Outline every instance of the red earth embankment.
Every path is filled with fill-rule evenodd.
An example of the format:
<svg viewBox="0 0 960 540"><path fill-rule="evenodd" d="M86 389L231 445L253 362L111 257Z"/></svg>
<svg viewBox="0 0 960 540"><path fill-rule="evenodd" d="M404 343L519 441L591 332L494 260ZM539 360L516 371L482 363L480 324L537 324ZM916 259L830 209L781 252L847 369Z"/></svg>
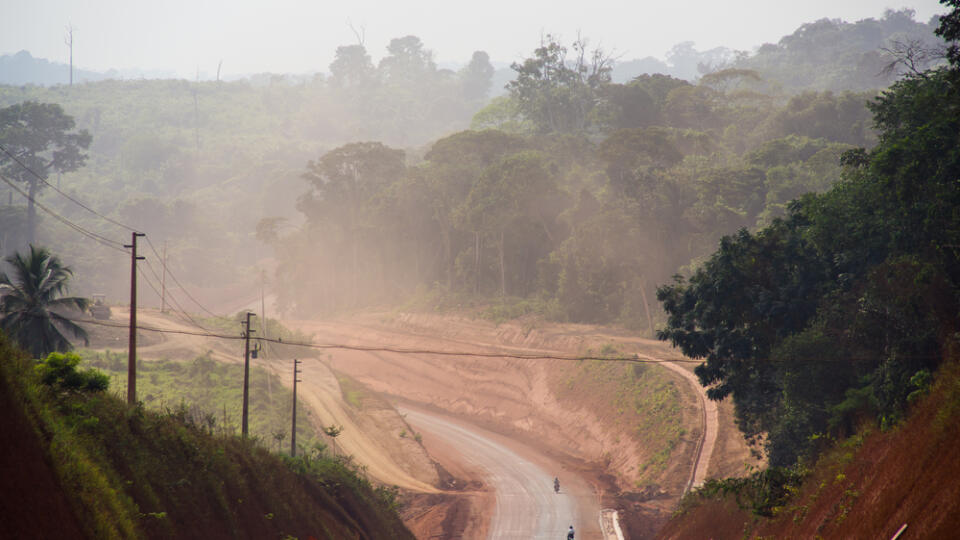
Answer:
<svg viewBox="0 0 960 540"><path fill-rule="evenodd" d="M957 449L960 445L960 366L943 367L933 393L917 405L903 424L885 433L873 428L841 444L822 457L795 497L772 519L755 518L747 511L738 508L732 497L707 502L672 520L661 532L660 538L892 538L903 525L908 526L899 538L956 538L960 529L960 462L957 458Z"/></svg>
<svg viewBox="0 0 960 540"><path fill-rule="evenodd" d="M314 335L314 342L365 346L384 346L410 350L474 352L494 355L482 357L392 353L388 351L334 350L328 360L336 370L346 373L373 390L462 417L495 431L510 435L594 479L597 491L609 496L603 503L621 509L633 537L649 537L671 510L690 475L693 456L703 432L701 407L694 385L678 373L650 364L597 363L549 360L535 361L510 358L509 354L527 355L533 353L573 356L606 350L616 355L639 355L653 359L683 360L682 356L665 344L600 327L550 324L539 321L516 321L498 324L464 317L423 314L362 314L330 321L288 321L287 325ZM715 455L709 459L711 475L732 475L744 472L744 464L753 462L732 421L730 408L721 406Z"/></svg>

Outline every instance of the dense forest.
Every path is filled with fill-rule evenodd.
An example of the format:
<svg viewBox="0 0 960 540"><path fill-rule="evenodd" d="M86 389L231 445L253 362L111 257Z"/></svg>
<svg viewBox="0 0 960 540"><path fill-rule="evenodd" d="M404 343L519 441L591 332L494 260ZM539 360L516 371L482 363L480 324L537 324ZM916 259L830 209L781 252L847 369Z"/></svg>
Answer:
<svg viewBox="0 0 960 540"><path fill-rule="evenodd" d="M219 301L265 278L280 310L305 316L404 303L431 309L478 307L500 317L536 313L551 320L622 325L674 343L689 357L706 360L695 371L713 399L733 398L740 430L779 468L814 458L823 446L874 419L888 429L928 387L947 351L956 351L960 271L960 139L960 13L957 0L943 0L953 11L924 25L907 9L854 23L821 19L751 53L677 46L664 73L615 78L617 61L585 40L545 35L527 58L515 63L503 94L491 99L495 71L486 53L478 50L459 72L440 68L415 35L394 39L377 65L361 43L339 47L329 74L307 79L265 75L239 81L103 81L67 87L0 86L0 142L15 151L24 110L47 111L68 134L73 153L36 162L50 187L35 182L10 155L0 155L0 166L12 189L0 184L0 250L7 254L34 242L53 246L76 269L81 293L106 292L114 302L125 298L128 255L76 236L69 223L123 243L128 234L117 222L149 233L147 286L158 287L156 256L162 242L169 246L170 266L202 299ZM112 224L52 194L53 187L90 204ZM34 193L40 214L13 187Z"/></svg>
<svg viewBox="0 0 960 540"><path fill-rule="evenodd" d="M859 148L843 152L840 182L823 194L805 194L788 205L787 213L754 233L744 230L723 238L719 247L688 279L681 278L657 291L670 318L659 337L670 340L691 357L706 359L696 372L714 400L732 396L741 431L765 450L773 466L787 466L814 457L832 437L849 435L863 422L876 418L883 429L895 426L910 404L929 389L933 376L946 357L958 349L957 306L960 299L960 192L957 185L960 171L960 7L954 0L952 13L943 18L937 33L948 41L949 65L909 74L870 102L879 143L870 150Z"/></svg>
<svg viewBox="0 0 960 540"><path fill-rule="evenodd" d="M240 81L112 80L57 87L0 86L0 107L31 101L58 103L91 137L84 164L47 180L110 218L146 231L156 252L167 242L169 266L203 301L222 301L226 284L251 293L264 275L278 295L278 307L301 315L412 299L433 307L501 299L514 315L533 310L558 320L619 323L650 332L665 317L655 300L656 287L697 266L727 233L767 225L803 192L823 192L841 177L840 155L847 150L877 144L867 102L907 69L881 70L897 58L895 43L938 43L930 24L918 23L907 9L856 22L821 20L751 54L674 47L667 71L684 74L697 65L692 81L655 73L614 84L613 74L628 67L585 41L544 36L529 58L514 64L504 95L490 100L495 72L486 54L478 50L459 72L438 68L429 49L415 35L394 39L376 65L362 43L339 47L328 73L311 79L264 75ZM75 267L81 293L105 292L114 302L125 299L125 256L86 240L42 211L35 240L54 247ZM40 185L37 201L77 224L123 243L130 233L89 214ZM24 199L2 185L3 252L11 252L27 243ZM786 72L846 73L868 56L873 63L857 72L857 80L806 78L804 84L785 78ZM159 254L148 250L147 284L159 288ZM148 287L142 302L159 303ZM17 167L0 155L7 173Z"/></svg>
<svg viewBox="0 0 960 540"><path fill-rule="evenodd" d="M296 206L307 220L299 230L283 233L280 218L260 222L258 237L277 248L281 305L300 311L333 310L405 299L415 290L426 305L465 305L477 298L503 298L512 316L533 310L560 321L618 323L652 332L661 315L653 299L657 285L694 266L715 247L722 236L742 228L755 229L784 214L788 202L808 192L823 192L841 178L841 153L877 143L867 103L878 91L789 91L766 71L738 67L752 62L762 67L770 55L779 55L772 64L799 68L811 62L810 44L824 41L812 28L829 28L838 49L871 35L872 81L877 89L904 71L892 42L931 29L911 20L909 12L887 12L884 18L851 24L827 21L805 26L779 44L706 72L695 83L665 75L641 75L622 85L611 82L615 61L582 39L567 45L549 34L529 58L512 66L516 74L506 91L474 116L471 129L442 138L419 153L370 142L347 144L309 163L302 177L311 184ZM844 72L862 57L836 56L835 72ZM864 67L857 82L830 81L830 85L870 88ZM874 47L889 38L887 53Z"/></svg>

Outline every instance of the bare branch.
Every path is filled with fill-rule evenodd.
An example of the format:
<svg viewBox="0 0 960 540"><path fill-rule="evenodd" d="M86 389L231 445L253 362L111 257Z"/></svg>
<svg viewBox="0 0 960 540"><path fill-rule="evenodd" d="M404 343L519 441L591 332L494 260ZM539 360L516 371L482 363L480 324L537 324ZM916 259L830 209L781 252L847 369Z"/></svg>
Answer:
<svg viewBox="0 0 960 540"><path fill-rule="evenodd" d="M891 59L881 70L880 75L887 77L895 75L910 73L914 75L922 76L924 71L938 61L946 58L946 47L942 45L931 46L918 38L905 41L893 40L890 46L880 48Z"/></svg>
<svg viewBox="0 0 960 540"><path fill-rule="evenodd" d="M356 27L352 23L348 17L347 24L350 29L353 33L358 43L361 47L365 47L365 26L361 25L358 32Z"/></svg>

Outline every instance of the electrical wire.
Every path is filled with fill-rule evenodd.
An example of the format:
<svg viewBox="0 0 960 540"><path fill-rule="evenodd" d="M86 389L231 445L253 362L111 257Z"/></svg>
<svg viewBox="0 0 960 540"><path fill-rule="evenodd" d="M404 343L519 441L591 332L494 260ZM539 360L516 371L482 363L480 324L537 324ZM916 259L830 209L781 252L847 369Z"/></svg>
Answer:
<svg viewBox="0 0 960 540"><path fill-rule="evenodd" d="M363 352L380 352L405 354L491 358L503 358L525 360L594 361L629 363L690 363L699 364L703 361L688 359L658 359L636 355L616 357L594 356L566 356L543 354L528 355L500 352L492 353L456 351L441 351L426 349L408 349L380 346L364 346L340 344L322 344L303 342L287 341L277 338L267 338L250 336L251 340L291 346L324 350L336 349ZM231 340L242 340L247 338L239 335L219 334L211 332L201 332L166 329L138 325L136 329L152 332L195 336ZM68 320L108 327L121 328L129 328L129 325L101 321L93 319L84 319L68 318Z"/></svg>
<svg viewBox="0 0 960 540"><path fill-rule="evenodd" d="M148 245L162 265L166 272L180 288L180 289L192 302L198 306L205 312L215 318L220 318L224 316L215 313L208 309L191 295L182 284L170 270L165 261L159 254L150 240L149 236L146 237Z"/></svg>
<svg viewBox="0 0 960 540"><path fill-rule="evenodd" d="M135 232L140 232L135 229L98 212L75 198L64 192L46 180L46 178L36 172L24 163L15 155L6 148L0 145L0 150L20 165L26 171L52 189L72 202L103 219L122 228Z"/></svg>
<svg viewBox="0 0 960 540"><path fill-rule="evenodd" d="M64 217L51 210L31 197L17 186L9 179L0 173L0 179L17 192L33 203L34 205L64 224L85 236L109 248L125 253L127 253L123 246L122 242L118 242L105 237L76 224Z"/></svg>
<svg viewBox="0 0 960 540"><path fill-rule="evenodd" d="M175 315L183 321L206 332L211 332L209 330L198 323L192 318L180 304L173 295L168 295L169 299L175 307L171 308ZM138 270L145 281L153 291L157 294L158 298L163 298L162 294L146 275L138 265ZM149 259L145 259L148 268L159 284L162 281L157 274L155 270L149 262Z"/></svg>
<svg viewBox="0 0 960 540"><path fill-rule="evenodd" d="M61 190L46 180L46 178L35 171L4 146L0 145L0 150L22 167L26 171L43 183L70 201L91 213L110 223L133 232L140 232L139 230L111 218L101 213ZM76 230L101 243L108 242L114 243L118 246L124 246L122 242L114 242L91 231L84 229L41 205L35 199L31 198L4 177L4 181L19 193L58 219ZM217 318L222 316L215 313L199 302L183 285L167 265L165 260L160 256L149 237L145 235L148 245L163 266L165 271L180 288L187 297L202 310L213 317ZM195 326L203 328L187 315ZM185 316L187 311L180 307ZM116 249L125 250L112 246Z"/></svg>
<svg viewBox="0 0 960 540"><path fill-rule="evenodd" d="M110 223L133 232L141 231L107 216L101 213L61 190L46 180L46 178L35 171L4 146L0 145L0 150L22 167L26 171L43 183L70 201L91 213ZM19 193L67 225L101 243L112 242L120 246L124 245L119 242L115 242L83 228L58 215L41 205L10 182L7 178L3 180ZM145 236L149 246L158 260L162 261L165 270L186 296L204 311L214 317L220 317L194 298L170 270L166 263L154 247L149 237ZM183 313L187 316L194 325L203 328L187 315L187 311L178 305ZM157 280L161 281L158 276Z"/></svg>

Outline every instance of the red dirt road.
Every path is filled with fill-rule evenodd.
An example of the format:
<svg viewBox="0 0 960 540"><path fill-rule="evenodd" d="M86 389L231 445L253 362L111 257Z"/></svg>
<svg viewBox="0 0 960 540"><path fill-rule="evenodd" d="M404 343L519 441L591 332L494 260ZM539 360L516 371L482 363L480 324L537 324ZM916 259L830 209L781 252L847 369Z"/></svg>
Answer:
<svg viewBox="0 0 960 540"><path fill-rule="evenodd" d="M615 475L625 492L635 487L631 473L649 457L649 450L636 445L619 427L583 404L558 400L552 392L551 363L501 358L486 358L331 349L327 359L336 370L350 375L375 391L440 410L519 441L552 460L576 468L600 488L600 472ZM286 325L313 335L315 343L463 352L577 355L613 343L622 351L658 359L679 359L683 357L663 343L622 334L612 335L608 329L575 325L545 325L533 329L517 323L496 325L480 320L422 314L368 314L330 321L288 321ZM741 471L750 454L740 437L729 434L735 429L727 411L704 399L702 390L695 381L688 365L671 370L689 405L690 437L675 452L661 486L667 490L648 506L644 502L623 505L606 498L603 503L615 505L647 522L670 511L672 503L690 481L700 484L710 471ZM648 537L651 530L630 531L636 537ZM694 458L699 448L701 457L694 471ZM610 495L610 484L604 483L603 496ZM712 448L717 448L722 455L711 457Z"/></svg>
<svg viewBox="0 0 960 540"><path fill-rule="evenodd" d="M461 467L465 466L478 471L486 487L492 491L495 499L486 537L492 539L538 539L551 540L565 537L568 526L573 525L580 539L600 539L598 498L592 487L578 475L563 471L560 464L542 457L533 449L459 420L406 406L398 408L410 425L423 435L426 448L440 462L455 460ZM561 493L553 493L553 476L562 477ZM434 439L442 439L456 455L451 456L439 445L433 444Z"/></svg>

